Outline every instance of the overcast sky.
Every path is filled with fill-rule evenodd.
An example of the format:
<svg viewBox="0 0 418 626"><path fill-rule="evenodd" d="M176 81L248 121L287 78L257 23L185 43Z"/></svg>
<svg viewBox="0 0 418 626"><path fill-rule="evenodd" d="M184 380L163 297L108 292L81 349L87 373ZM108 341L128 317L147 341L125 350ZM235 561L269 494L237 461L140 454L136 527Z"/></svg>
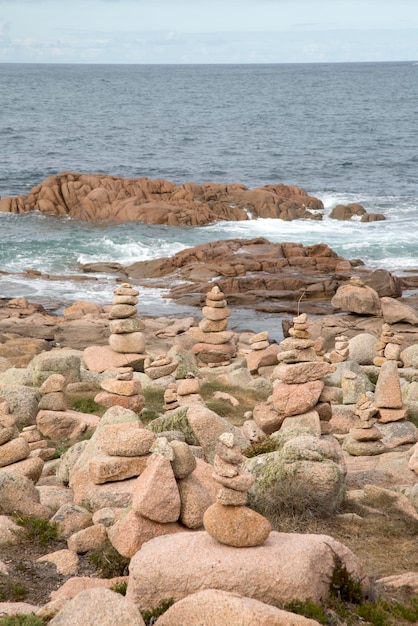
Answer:
<svg viewBox="0 0 418 626"><path fill-rule="evenodd" d="M418 60L418 0L0 0L0 62L99 63L275 63L298 62L390 61Z"/></svg>

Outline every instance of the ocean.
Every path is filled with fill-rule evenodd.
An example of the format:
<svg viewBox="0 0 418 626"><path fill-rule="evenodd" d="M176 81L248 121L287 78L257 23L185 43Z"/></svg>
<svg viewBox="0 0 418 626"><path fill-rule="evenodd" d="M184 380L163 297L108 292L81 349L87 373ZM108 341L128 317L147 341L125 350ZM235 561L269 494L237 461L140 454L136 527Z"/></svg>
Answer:
<svg viewBox="0 0 418 626"><path fill-rule="evenodd" d="M85 223L35 213L19 216L0 213L0 298L24 297L33 302L59 301L64 306L81 299L110 304L115 278L103 275L92 281L74 281L84 263L110 260L124 264L170 255L181 249L217 239L264 236L274 242L293 241L307 245L324 241L345 258L361 258L370 268L385 268L396 274L418 269L418 62L384 63L222 65L98 65L0 64L0 197L23 194L50 175L68 171L166 179L175 182L241 182L251 188L277 182L301 187L324 202L325 210L323 221L299 220L291 222L263 219L241 222L223 222L201 228L177 228L134 223L114 225ZM139 313L161 315L197 313L167 301L164 290L141 288ZM387 220L369 223L332 221L327 215L336 204L360 202L368 212L383 213ZM31 279L20 274L29 268L64 278L60 280Z"/></svg>

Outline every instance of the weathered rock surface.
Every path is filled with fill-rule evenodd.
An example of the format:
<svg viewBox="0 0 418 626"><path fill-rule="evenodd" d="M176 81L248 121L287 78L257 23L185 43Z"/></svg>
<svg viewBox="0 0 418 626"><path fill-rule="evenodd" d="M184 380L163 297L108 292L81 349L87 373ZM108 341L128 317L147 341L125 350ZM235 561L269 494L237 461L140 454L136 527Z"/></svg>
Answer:
<svg viewBox="0 0 418 626"><path fill-rule="evenodd" d="M205 589L218 589L249 596L264 603L275 605L297 599L303 601L309 599L318 603L326 601L329 595L329 580L335 568L337 554L353 577L359 580L366 594L368 590L368 582L363 573L360 563L350 550L329 536L319 535L288 534L272 532L263 546L241 549L220 544L203 531L191 533L182 533L157 538L146 543L131 559L129 580L126 598L142 611L159 605L161 600L172 597L175 601Z"/></svg>
<svg viewBox="0 0 418 626"><path fill-rule="evenodd" d="M154 224L165 224L179 226L189 226L202 225L221 220L249 220L249 210L253 219L260 217L270 217L288 220L300 218L321 219L321 215L310 211L324 208L322 202L318 199L310 196L302 189L295 186L271 185L251 190L241 184L225 184L207 183L202 185L187 183L177 186L172 182L145 178L133 179L102 175L91 175L72 172L64 172L58 175L49 177L32 189L28 195L3 198L0 202L0 211L20 214L36 210L49 215L68 215L76 219L91 221L105 220L124 221L136 220Z"/></svg>
<svg viewBox="0 0 418 626"><path fill-rule="evenodd" d="M177 602L157 620L157 626L202 626L218 626L220 619L230 626L252 626L256 625L261 626L313 626L319 623L314 620L282 610L259 601L238 594L217 589L208 589L190 595Z"/></svg>
<svg viewBox="0 0 418 626"><path fill-rule="evenodd" d="M123 596L109 589L101 588L83 590L66 604L62 610L49 622L53 626L95 626L99 624L102 626L113 626L116 624L119 626L145 626L145 623L137 608L125 600Z"/></svg>

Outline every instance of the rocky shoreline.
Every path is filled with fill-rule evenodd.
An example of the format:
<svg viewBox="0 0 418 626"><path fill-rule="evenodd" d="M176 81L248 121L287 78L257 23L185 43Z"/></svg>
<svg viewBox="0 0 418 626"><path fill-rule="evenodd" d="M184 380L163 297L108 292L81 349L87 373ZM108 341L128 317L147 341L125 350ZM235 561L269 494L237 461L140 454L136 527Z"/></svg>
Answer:
<svg viewBox="0 0 418 626"><path fill-rule="evenodd" d="M378 584L370 582L375 573L342 541L331 536L346 527L355 535L383 520L415 538L418 521L418 316L415 310L395 297L383 296L356 275L338 285L329 305L340 313L313 318L301 311L284 325L284 341L272 342L267 331L237 333L228 329L232 306L219 285L212 285L196 316L175 319L140 317L140 292L122 278L108 306L79 301L64 309L60 317L22 299L3 301L0 307L0 552L11 557L0 564L0 589L13 589L8 580L18 574L13 565L19 541L16 520L41 518L57 529L62 549L47 552L27 567L40 576L46 561L55 572L56 587L38 603L0 602L0 614L31 613L53 626L102 623L152 624L171 626L185 623L214 625L227 614L229 624L318 624L316 620L289 612L292 602L311 603L328 608L334 586L343 595L341 570L359 595L344 600L351 606L375 598L394 585L418 592L418 564L412 555L405 568L394 567L389 559L379 569ZM113 560L123 559L130 572L109 579L90 573L84 555L111 550ZM294 516L325 518L332 533L280 532L289 506ZM70 408L71 397L94 398L94 414ZM157 620L144 622L146 613L171 600ZM325 260L334 265L343 262L326 249ZM156 394L163 398L157 410L149 408ZM395 291L399 283L385 274L386 281ZM236 411L234 420L226 418L230 406ZM115 592L124 582L126 598ZM65 441L66 453L55 454ZM249 246L272 245L258 240Z"/></svg>

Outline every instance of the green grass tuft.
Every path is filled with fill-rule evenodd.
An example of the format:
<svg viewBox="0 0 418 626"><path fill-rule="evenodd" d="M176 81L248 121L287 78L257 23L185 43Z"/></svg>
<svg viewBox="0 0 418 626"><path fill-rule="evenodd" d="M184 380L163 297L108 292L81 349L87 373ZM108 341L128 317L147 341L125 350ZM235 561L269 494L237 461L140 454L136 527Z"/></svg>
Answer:
<svg viewBox="0 0 418 626"><path fill-rule="evenodd" d="M118 583L116 583L110 587L111 590L124 596L126 595L127 587L127 581L122 581Z"/></svg>
<svg viewBox="0 0 418 626"><path fill-rule="evenodd" d="M7 616L0 618L0 626L45 626L45 622L41 619L31 614L21 614L15 615Z"/></svg>
<svg viewBox="0 0 418 626"><path fill-rule="evenodd" d="M59 539L58 532L58 523L51 523L45 519L37 518L29 515L25 515L18 513L14 513L13 519L19 529L14 531L20 540L36 543L41 546L47 546L51 543Z"/></svg>
<svg viewBox="0 0 418 626"><path fill-rule="evenodd" d="M100 575L100 577L109 579L120 576L124 576L128 574L129 559L124 557L109 543L99 549L91 550L88 554L88 558L90 563Z"/></svg>
<svg viewBox="0 0 418 626"><path fill-rule="evenodd" d="M174 600L175 599L171 598L166 600L162 600L158 606L151 610L142 612L142 616L145 622L146 626L149 626L150 624L154 624L156 618L160 617L164 613L174 604Z"/></svg>

